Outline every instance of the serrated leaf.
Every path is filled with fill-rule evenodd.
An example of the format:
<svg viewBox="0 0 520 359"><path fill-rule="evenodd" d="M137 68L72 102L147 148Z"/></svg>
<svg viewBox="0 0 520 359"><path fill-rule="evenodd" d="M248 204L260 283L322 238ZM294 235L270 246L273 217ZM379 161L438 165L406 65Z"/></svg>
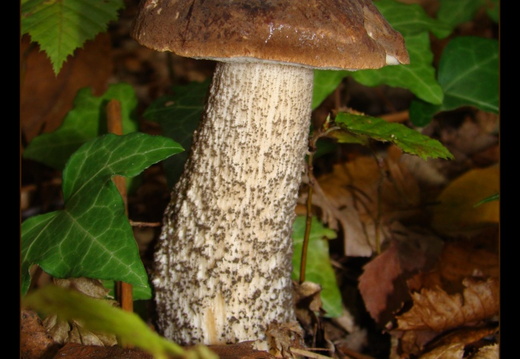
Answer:
<svg viewBox="0 0 520 359"><path fill-rule="evenodd" d="M348 136L365 137L376 140L386 142L391 142L405 152L421 157L422 159L433 158L439 158L452 159L453 155L438 141L422 134L399 123L391 123L379 118L342 112L335 117L334 122L341 127L342 130L346 131ZM348 142L343 139L343 133L340 131L332 134L341 142Z"/></svg>
<svg viewBox="0 0 520 359"><path fill-rule="evenodd" d="M385 84L390 86L404 88L409 90L419 98L429 103L436 104L442 103L443 99L443 92L441 87L436 80L436 71L433 65L433 55L431 51L429 38L426 32L404 36L406 45L410 58L410 65L401 65L387 66L380 69L372 70L362 70L351 73L351 76L358 82L367 86L375 86Z"/></svg>
<svg viewBox="0 0 520 359"><path fill-rule="evenodd" d="M342 313L342 303L341 294L338 287L334 270L330 261L328 240L336 238L336 232L323 226L315 217L312 217L311 231L309 239L308 255L306 265L306 280L321 285L322 289L320 294L322 303L327 317L339 317ZM298 216L294 222L292 235L293 241L292 280L299 280L301 257L306 219L304 216Z"/></svg>
<svg viewBox="0 0 520 359"><path fill-rule="evenodd" d="M438 81L444 93L444 100L440 105L434 106L419 100L413 101L410 107L410 118L415 125L422 126L430 122L433 115L439 112L452 110L464 106L472 106L484 111L499 113L499 83L498 40L475 37L457 37L450 41L446 46L440 59L438 73Z"/></svg>
<svg viewBox="0 0 520 359"><path fill-rule="evenodd" d="M84 328L93 331L116 335L122 344L138 347L150 353L156 358L168 358L167 354L178 355L185 354L185 350L178 345L162 337L150 329L146 323L142 321L138 315L110 305L107 301L86 296L76 291L53 285L48 285L29 294L22 299L22 304L44 314L56 314L61 320L66 321L78 320Z"/></svg>
<svg viewBox="0 0 520 359"><path fill-rule="evenodd" d="M82 46L86 40L92 39L99 33L106 31L109 22L117 19L119 10L125 6L123 0L31 0L21 3L21 30L22 34L28 33L32 40L39 44L41 50L45 51L51 61L55 74L58 74L67 57L73 54L74 50Z"/></svg>
<svg viewBox="0 0 520 359"><path fill-rule="evenodd" d="M204 104L209 85L209 80L201 83L195 81L183 86L174 86L172 89L172 95L167 95L156 100L148 107L144 113L144 117L149 120L159 123L162 129L162 134L174 140L183 146L187 151L168 159L164 163L165 172L170 188L177 181L181 174L188 155L188 150L191 146L193 134L199 123L204 108Z"/></svg>
<svg viewBox="0 0 520 359"><path fill-rule="evenodd" d="M379 0L374 2L374 4L389 23L404 36L409 35L416 35L425 32L430 32L440 39L447 37L451 33L452 29L450 25L436 19L430 17L425 11L423 7L418 4L407 4L393 0Z"/></svg>
<svg viewBox="0 0 520 359"><path fill-rule="evenodd" d="M88 142L72 155L63 172L63 186L64 209L30 218L22 223L21 263L22 293L27 292L30 282L29 267L36 263L47 273L58 278L85 277L98 279L123 281L144 288L149 288L147 274L140 258L138 248L134 238L132 229L125 214L125 207L122 199L111 178L115 175L130 177L135 176L151 165L181 151L182 147L170 139L138 133L133 133L123 136L108 134L94 139Z"/></svg>
<svg viewBox="0 0 520 359"><path fill-rule="evenodd" d="M56 169L62 170L70 156L84 143L100 135L107 133L106 105L110 100L115 99L121 103L121 114L123 130L123 135L137 130L137 121L134 114L137 104L137 99L133 89L129 84L120 83L111 85L104 94L98 97L94 96L91 88L84 88L78 91L74 101L74 107L67 115L58 129L51 133L42 134L31 141L24 151L23 157L43 163Z"/></svg>

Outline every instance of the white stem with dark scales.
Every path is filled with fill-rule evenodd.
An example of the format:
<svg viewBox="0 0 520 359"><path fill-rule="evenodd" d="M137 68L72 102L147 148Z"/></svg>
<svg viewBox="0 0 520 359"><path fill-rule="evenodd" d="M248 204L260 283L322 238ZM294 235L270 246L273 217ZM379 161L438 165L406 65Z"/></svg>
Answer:
<svg viewBox="0 0 520 359"><path fill-rule="evenodd" d="M259 63L228 63L217 65L201 125L195 135L191 153L182 176L172 192L172 199L165 213L163 227L155 258L156 269L153 279L158 316L158 326L163 335L180 344L219 344L264 339L267 326L274 321L281 323L295 321L293 306L291 272L292 246L291 234L298 192L304 165L310 123L313 74L311 69L287 65Z"/></svg>

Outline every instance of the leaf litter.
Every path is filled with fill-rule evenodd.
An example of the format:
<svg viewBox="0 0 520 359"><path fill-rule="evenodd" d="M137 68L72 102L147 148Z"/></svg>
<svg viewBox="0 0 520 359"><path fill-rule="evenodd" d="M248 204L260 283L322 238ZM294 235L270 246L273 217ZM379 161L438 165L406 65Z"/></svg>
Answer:
<svg viewBox="0 0 520 359"><path fill-rule="evenodd" d="M377 152L379 157L355 151L346 159L336 160L331 172L320 174L313 201L316 214L325 225L338 233L337 239L330 241L331 259L344 300L342 316L324 319L320 314L320 292L312 294L305 309L312 330L311 335L323 355L336 358L465 358L470 350L473 358L497 358L497 321L496 308L499 298L496 288L499 276L497 220L492 220L472 231L445 231L432 228L432 217L441 194L454 180L474 169L485 169L499 162L497 134L498 117L478 111L464 117L456 111L434 121L421 132L438 139L456 156L452 161L424 160L402 153L392 145ZM140 48L140 79L131 70L129 57L116 66L127 66L125 76L139 91L140 102L149 103L150 99L167 92L164 77L143 85L142 77L150 66L164 67L164 57ZM382 346L370 333L385 332L390 352L378 353L376 348ZM234 346L225 346L231 353L230 358L262 355ZM174 59L175 66L184 66L183 76L194 70L193 62ZM144 203L136 203L132 216L145 216L149 208ZM362 292L363 305L359 305L360 298L344 294L355 290ZM462 221L466 213L452 209L452 215ZM362 310L366 310L376 326L363 320ZM44 334L43 347L53 346ZM125 57L125 50L117 49L117 56ZM424 313L436 313L434 322ZM133 197L130 202L144 201L146 199ZM305 202L305 190L299 202ZM72 352L79 347L67 346ZM157 73L167 73L163 68ZM31 317L24 312L24 319ZM129 46L128 52L135 53Z"/></svg>

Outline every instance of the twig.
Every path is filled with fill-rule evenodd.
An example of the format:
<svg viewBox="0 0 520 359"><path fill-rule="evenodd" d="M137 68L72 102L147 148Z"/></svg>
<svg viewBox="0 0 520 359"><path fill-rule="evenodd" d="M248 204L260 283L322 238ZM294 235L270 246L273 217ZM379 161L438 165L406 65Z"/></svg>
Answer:
<svg viewBox="0 0 520 359"><path fill-rule="evenodd" d="M307 171L309 184L308 185L308 194L306 202L306 224L302 247L302 251L300 265L300 271L299 282L300 284L305 281L306 273L306 262L308 246L310 235L312 220L312 201L313 189L316 184L315 178L313 174L313 167L314 155L316 151L316 144L319 138L326 136L331 132L338 129L337 127L330 127L330 118L327 118L325 122L319 130L314 134L309 141L309 151L307 159Z"/></svg>
<svg viewBox="0 0 520 359"><path fill-rule="evenodd" d="M106 109L107 113L107 128L109 133L113 133L117 135L123 135L121 108L120 101L113 99L108 102ZM132 285L128 283L117 281L115 286L116 290L116 295L122 309L133 313L133 306ZM125 214L128 214L126 184L125 178L121 176L114 176L113 180L124 202L125 210Z"/></svg>

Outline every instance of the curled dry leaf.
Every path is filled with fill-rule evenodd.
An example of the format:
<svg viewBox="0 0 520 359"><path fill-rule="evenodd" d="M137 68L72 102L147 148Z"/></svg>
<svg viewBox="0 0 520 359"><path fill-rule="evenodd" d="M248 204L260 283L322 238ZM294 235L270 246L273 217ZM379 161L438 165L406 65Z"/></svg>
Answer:
<svg viewBox="0 0 520 359"><path fill-rule="evenodd" d="M335 165L332 173L326 174L318 178L318 183L314 188L313 204L321 209L322 215L321 219L330 229L338 230L340 226L344 235L344 251L346 256L361 256L366 257L372 255L389 236L388 226L395 221L409 216L417 209L420 202L420 191L417 182L401 158L402 153L395 147L390 147L386 153L382 154L382 161L371 156L360 156L348 162Z"/></svg>
<svg viewBox="0 0 520 359"><path fill-rule="evenodd" d="M20 354L22 358L31 359L43 358L46 353L50 353L55 345L55 343L51 336L47 333L41 322L41 321L36 312L25 309L21 309L20 332Z"/></svg>
<svg viewBox="0 0 520 359"><path fill-rule="evenodd" d="M498 344L494 344L492 345L485 346L481 348L480 348L476 354L474 355L472 359L498 359L499 357L499 346Z"/></svg>
<svg viewBox="0 0 520 359"><path fill-rule="evenodd" d="M499 283L497 279L491 278L485 281L475 280L467 278L463 281L464 289L463 293L457 293L450 295L440 288L432 289L426 288L417 293L412 293L413 305L411 309L405 313L397 317L397 329L404 330L413 330L430 329L438 332L454 328L474 322L486 319L498 314L499 308Z"/></svg>
<svg viewBox="0 0 520 359"><path fill-rule="evenodd" d="M380 324L384 324L392 319L395 312L401 308L403 302L410 299L406 280L419 271L429 271L438 259L443 243L439 238L426 232L407 228L396 222L392 226L392 236L388 241L388 247L379 255L363 267L363 273L359 278L359 288L367 309L371 316Z"/></svg>
<svg viewBox="0 0 520 359"><path fill-rule="evenodd" d="M75 321L67 322L61 320L55 315L50 315L45 318L43 324L56 343L64 344L67 343L77 343L85 345L107 346L107 347L115 345L118 343L115 335L95 332L85 329L80 322ZM62 279L53 279L54 283L62 287L76 290L92 298L107 298L109 290L103 286L100 280L81 277L80 278ZM112 301L112 304L116 305L117 301Z"/></svg>
<svg viewBox="0 0 520 359"><path fill-rule="evenodd" d="M464 344L460 343L452 343L446 345L440 346L427 353L420 356L419 359L462 359L464 354Z"/></svg>
<svg viewBox="0 0 520 359"><path fill-rule="evenodd" d="M303 337L304 333L300 326L297 322L281 323L272 322L267 328L266 335L270 352L277 357L290 358L294 358L294 356L291 352L291 348L304 348Z"/></svg>

